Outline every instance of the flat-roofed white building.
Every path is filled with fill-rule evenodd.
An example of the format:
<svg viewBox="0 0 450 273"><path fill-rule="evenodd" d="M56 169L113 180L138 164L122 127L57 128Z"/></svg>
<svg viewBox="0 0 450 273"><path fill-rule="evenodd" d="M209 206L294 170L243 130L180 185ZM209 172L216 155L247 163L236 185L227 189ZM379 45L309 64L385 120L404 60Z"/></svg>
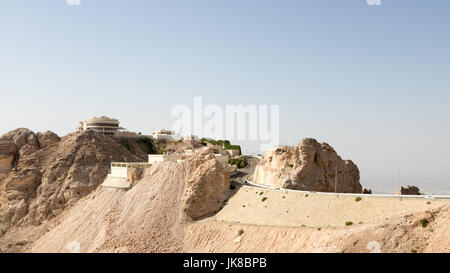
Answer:
<svg viewBox="0 0 450 273"><path fill-rule="evenodd" d="M169 130L156 130L152 132L152 138L156 140L165 140L178 141L183 139L183 137L181 135L177 134L173 131Z"/></svg>
<svg viewBox="0 0 450 273"><path fill-rule="evenodd" d="M151 167L151 164L143 162L138 162L134 163L130 162L112 162L111 165L111 173L107 175L109 176L107 177L118 178L128 178L129 174L129 170L133 168L142 168L142 169Z"/></svg>
<svg viewBox="0 0 450 273"><path fill-rule="evenodd" d="M184 141L195 141L199 140L198 136L194 135L185 135L182 137Z"/></svg>

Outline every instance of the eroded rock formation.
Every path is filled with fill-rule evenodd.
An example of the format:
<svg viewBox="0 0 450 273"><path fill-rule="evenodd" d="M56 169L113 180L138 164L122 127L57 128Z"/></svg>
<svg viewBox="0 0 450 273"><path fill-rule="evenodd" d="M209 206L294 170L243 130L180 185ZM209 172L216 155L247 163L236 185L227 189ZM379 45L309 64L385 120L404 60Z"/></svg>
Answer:
<svg viewBox="0 0 450 273"><path fill-rule="evenodd" d="M0 138L0 234L6 231L9 227L30 224L38 225L44 220L59 214L67 207L88 194L103 182L110 168L110 161L142 161L129 152L113 139L90 131L69 134L61 139L55 134L51 132L40 133L36 134L29 130L21 128L7 133Z"/></svg>
<svg viewBox="0 0 450 273"><path fill-rule="evenodd" d="M184 197L185 209L186 214L193 219L196 219L218 211L222 206L230 187L229 176L228 170L224 168L215 157L212 151L208 149L206 149L196 153L196 154L186 161L186 167L188 170L188 174L185 187L186 189Z"/></svg>
<svg viewBox="0 0 450 273"><path fill-rule="evenodd" d="M362 193L362 187L359 181L360 177L358 167L350 160L342 160L331 146L326 143L319 143L314 139L308 138L302 140L297 146L293 147L285 146L276 148L266 153L263 160L259 163L255 170L254 181L260 184L281 188L312 191L331 192L335 192L336 171L337 169L337 192L346 193Z"/></svg>
<svg viewBox="0 0 450 273"><path fill-rule="evenodd" d="M421 195L420 190L419 188L415 186L410 186L410 185L406 187L400 187L397 192L396 194L399 195Z"/></svg>

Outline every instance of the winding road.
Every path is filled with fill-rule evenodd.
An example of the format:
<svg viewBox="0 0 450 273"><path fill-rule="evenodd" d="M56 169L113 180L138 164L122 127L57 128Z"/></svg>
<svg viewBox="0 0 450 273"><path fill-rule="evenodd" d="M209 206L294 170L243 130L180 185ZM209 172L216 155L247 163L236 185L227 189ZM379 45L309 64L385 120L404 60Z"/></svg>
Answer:
<svg viewBox="0 0 450 273"><path fill-rule="evenodd" d="M237 169L237 171L231 174L230 177L233 180L239 182L243 182L246 180L251 180L256 168L256 167L260 160L258 157L252 156L245 156L245 158L248 164L247 166L243 168Z"/></svg>

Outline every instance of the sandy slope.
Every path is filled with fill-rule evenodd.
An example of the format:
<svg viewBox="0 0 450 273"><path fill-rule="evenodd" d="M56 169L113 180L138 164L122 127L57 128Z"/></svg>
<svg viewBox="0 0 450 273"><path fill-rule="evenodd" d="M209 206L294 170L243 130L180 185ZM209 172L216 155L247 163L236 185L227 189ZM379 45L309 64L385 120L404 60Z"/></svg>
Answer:
<svg viewBox="0 0 450 273"><path fill-rule="evenodd" d="M364 196L361 201L356 202L355 197L312 194L306 196L302 193L263 190L250 187L242 187L234 192L224 208L213 217L186 226L185 231L184 250L188 252L381 252L450 252L450 200L401 199ZM424 228L421 224L421 219L427 219L429 225ZM353 221L353 225L345 227L345 221ZM264 197L268 198L262 203Z"/></svg>
<svg viewBox="0 0 450 273"><path fill-rule="evenodd" d="M450 204L450 200L435 200L404 198L390 198L361 195L361 200L357 202L354 196L338 195L340 196L312 193L306 194L298 192L279 191L244 186L234 192L224 208L215 216L215 220L220 221L258 225L293 226L322 227L341 227L350 221L357 225L361 222L365 224L374 223L392 217L403 214L423 211L441 206L446 204Z"/></svg>
<svg viewBox="0 0 450 273"><path fill-rule="evenodd" d="M397 252L401 253L422 252L450 252L450 238L449 234L450 218L449 206L444 206L443 208L411 214L405 214L374 224L370 224L353 227L325 228L291 227L240 224L214 221L210 219L188 225L184 242L184 251L189 252L284 252L291 252L295 253L308 252L371 252L390 253ZM423 228L420 222L424 218L431 222L427 227Z"/></svg>
<svg viewBox="0 0 450 273"><path fill-rule="evenodd" d="M32 247L31 252L69 252L68 246L73 242L79 243L81 252L150 252L177 251L181 249L183 233L181 225L184 221L181 214L180 201L184 188L183 168L178 163L165 163L153 167L145 174L143 180L128 192L107 188L100 188L93 194L81 201L64 213L60 219L60 224L39 239Z"/></svg>

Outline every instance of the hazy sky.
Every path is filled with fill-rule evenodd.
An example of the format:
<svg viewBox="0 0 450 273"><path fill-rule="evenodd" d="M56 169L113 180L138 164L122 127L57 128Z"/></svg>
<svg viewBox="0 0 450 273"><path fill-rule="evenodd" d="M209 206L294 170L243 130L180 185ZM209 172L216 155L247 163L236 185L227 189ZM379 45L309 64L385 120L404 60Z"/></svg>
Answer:
<svg viewBox="0 0 450 273"><path fill-rule="evenodd" d="M161 128L168 128L173 121L169 113L175 104L192 105L193 96L202 96L206 104L280 104L280 139L282 144L296 144L304 137L313 137L331 144L343 158L350 158L359 166L363 180L370 184L378 177L391 182L397 178L397 167L401 166L402 177L437 183L450 187L450 0L382 0L382 6L368 6L365 0L271 0L159 0L81 0L81 6L68 6L65 0L1 0L0 5L0 135L20 126L37 131L51 130L61 135L74 131L78 121L93 116L107 115L120 119L124 127L145 133Z"/></svg>

